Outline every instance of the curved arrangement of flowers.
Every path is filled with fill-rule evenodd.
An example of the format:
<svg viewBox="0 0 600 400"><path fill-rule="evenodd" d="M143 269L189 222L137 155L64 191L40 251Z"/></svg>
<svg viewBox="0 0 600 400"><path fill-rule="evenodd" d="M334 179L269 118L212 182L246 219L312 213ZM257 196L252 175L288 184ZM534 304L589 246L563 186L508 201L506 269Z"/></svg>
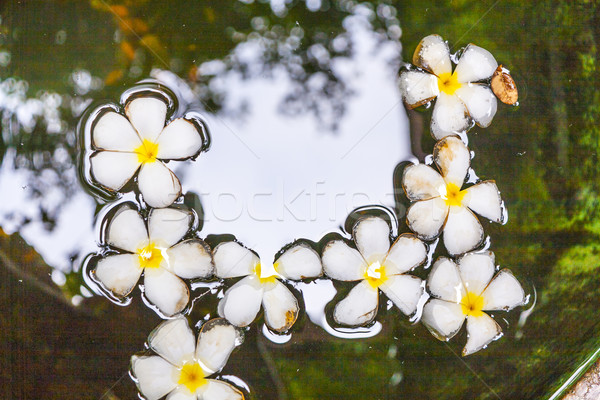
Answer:
<svg viewBox="0 0 600 400"><path fill-rule="evenodd" d="M170 206L181 195L182 189L178 178L164 163L170 160L184 160L193 158L208 146L208 140L204 124L200 119L189 116L169 120L170 114L169 105L174 103L164 91L160 96L156 93L132 94L124 100L122 106L106 105L93 112L93 117L88 122L91 126L91 142L89 146L89 173L92 179L103 188L114 193L122 191L128 182L134 181L133 185L141 194L145 203L154 208Z"/></svg>
<svg viewBox="0 0 600 400"><path fill-rule="evenodd" d="M116 298L121 299L129 295L143 273L144 277L143 291L147 300L166 316L172 316L184 310L189 301L189 289L182 279L208 278L212 275L214 268L210 248L202 240L192 236L184 240L185 236L195 229L195 214L190 210L182 206L175 206L168 208L152 209L145 220L131 203L123 203L112 210L107 220L103 243L110 251L97 262L91 276Z"/></svg>
<svg viewBox="0 0 600 400"><path fill-rule="evenodd" d="M242 343L242 337L240 331L222 319L212 319L202 325L197 341L184 316L162 322L148 337L148 347L157 355L134 355L131 359L131 370L139 391L146 400L157 400L165 396L170 400L220 399L225 400L244 400L244 394L231 384L223 380L211 378L222 370L234 349Z"/></svg>
<svg viewBox="0 0 600 400"><path fill-rule="evenodd" d="M416 312L417 304L423 293L422 279L406 273L423 263L427 257L427 249L424 243L413 235L409 234L400 235L390 247L390 227L384 219L376 216L370 216L359 220L354 226L353 232L354 242L358 250L351 247L342 240L333 240L326 244L322 257L325 274L333 279L343 281L359 281L344 299L335 306L333 317L336 322L343 325L355 326L368 324L376 317L380 290L407 316Z"/></svg>
<svg viewBox="0 0 600 400"><path fill-rule="evenodd" d="M448 45L437 34L423 38L414 55L415 68L402 72L399 83L403 98L411 108L436 100L431 125L432 136L438 140L432 153L435 166L419 163L406 166L401 183L410 204L405 218L412 233L400 233L394 239L389 221L377 214L361 211L349 236L335 238L319 245L299 240L283 248L277 260L261 260L256 253L234 240L221 242L212 248L199 238L195 213L181 204L182 185L165 161L192 159L208 147L207 130L200 117L190 113L175 119L175 101L168 93L146 87L126 91L119 105L110 104L93 110L85 124L85 172L96 189L114 194L135 190L142 198L112 206L103 221L102 248L89 275L106 296L122 301L127 298L143 275L142 296L165 320L149 335L148 346L156 355L136 355L131 358L131 371L141 395L148 400L223 399L244 399L244 395L239 389L215 375L221 371L234 348L242 343L242 331L254 322L263 308L265 325L276 333L285 334L293 328L302 307L290 283L319 278L355 283L346 296L333 307L333 321L341 327L356 327L371 324L377 316L380 291L404 314L422 322L438 340L450 340L466 321L468 339L463 351L464 356L477 352L502 335L502 330L487 311L506 311L526 303L527 296L509 269L496 270L493 253L481 249L485 231L475 214L495 222L504 223L502 200L495 181L481 181L464 188L471 166L471 153L460 137L475 125L489 126L496 112L496 93L503 102L516 103L516 87L509 74L488 51L471 44L463 50L453 71ZM197 342L184 314L190 312L190 290L185 280L205 280L218 278L220 300L216 311L221 317L203 323ZM416 270L428 260L441 234L448 257L438 257L426 278L427 267Z"/></svg>
<svg viewBox="0 0 600 400"><path fill-rule="evenodd" d="M407 211L407 221L410 228L423 240L433 240L443 232L444 245L451 255L458 255L474 249L484 240L483 227L473 212L495 222L502 222L502 201L495 182L491 180L481 182L462 190L470 165L470 151L458 136L448 136L438 142L434 149L434 161L441 174L430 166L423 164L410 165L404 171L402 185L409 200L414 202Z"/></svg>

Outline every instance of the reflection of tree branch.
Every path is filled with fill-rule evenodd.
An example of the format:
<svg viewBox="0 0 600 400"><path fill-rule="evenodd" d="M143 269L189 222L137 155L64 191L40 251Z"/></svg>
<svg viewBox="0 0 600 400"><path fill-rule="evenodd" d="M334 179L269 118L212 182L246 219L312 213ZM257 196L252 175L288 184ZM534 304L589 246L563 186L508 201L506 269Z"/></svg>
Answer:
<svg viewBox="0 0 600 400"><path fill-rule="evenodd" d="M67 300L61 292L42 282L35 277L35 276L28 273L18 266L0 249L0 265L4 266L8 270L17 276L21 280L33 285L44 293L56 299L72 308L74 308L73 304Z"/></svg>
<svg viewBox="0 0 600 400"><path fill-rule="evenodd" d="M17 264L10 255L6 253L3 249L0 249L0 264L13 274L20 280L35 287L45 294L50 296L74 310L81 312L83 308L79 307L75 307L55 285L45 282L37 277L36 275L29 272L21 265ZM5 240L1 240L0 243L8 248L16 248L20 251L22 250L27 251L18 243L13 243L12 236L8 236ZM50 273L51 268L44 265ZM22 256L25 252L19 252ZM0 234L4 233L0 229ZM33 261L37 265L37 261ZM29 251L33 251L31 248ZM20 238L15 239L19 240Z"/></svg>
<svg viewBox="0 0 600 400"><path fill-rule="evenodd" d="M273 358L264 342L265 340L263 336L259 333L257 336L257 347L262 358L276 387L278 398L280 400L287 400L288 396L286 388L284 383L278 371L278 369Z"/></svg>

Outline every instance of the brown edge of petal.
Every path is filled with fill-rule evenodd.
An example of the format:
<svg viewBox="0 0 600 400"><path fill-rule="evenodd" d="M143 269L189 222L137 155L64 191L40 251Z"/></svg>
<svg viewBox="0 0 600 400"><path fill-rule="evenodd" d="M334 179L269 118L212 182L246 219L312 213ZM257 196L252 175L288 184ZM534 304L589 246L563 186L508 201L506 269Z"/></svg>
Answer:
<svg viewBox="0 0 600 400"><path fill-rule="evenodd" d="M411 204L407 210L406 215L406 219L407 225L415 235L419 239L423 241L431 241L441 236L442 233L447 221L449 214L449 207L444 220L445 221L441 224L440 228L436 234L431 236L422 235L413 228L411 223L408 217L410 209L419 202L424 201L428 201L433 199L421 200L416 201Z"/></svg>
<svg viewBox="0 0 600 400"><path fill-rule="evenodd" d="M404 98L404 102L409 109L411 110L419 107L429 103L434 100L437 96L433 96L429 98L428 98L416 103L412 104L408 103Z"/></svg>
<svg viewBox="0 0 600 400"><path fill-rule="evenodd" d="M404 238L409 238L418 240L423 246L425 250L425 255L422 260L421 260L409 268L404 274L413 270L424 263L427 259L427 255L428 251L427 245L423 242L423 240L419 238L417 234L405 232L405 233L400 234L392 243L390 247L390 250L395 246L399 239ZM389 255L389 250L388 253ZM387 254L386 257L387 259Z"/></svg>
<svg viewBox="0 0 600 400"><path fill-rule="evenodd" d="M502 224L502 223L506 222L505 216L503 214L502 210L502 206L503 200L502 199L501 192L498 187L495 180L494 179L490 179L488 180L480 181L462 190L467 190L477 185L484 184L488 183L494 185L495 188L497 193L500 205L501 210L501 214L499 219L495 220L496 219L488 219L487 217L481 216L480 217L487 219L490 221ZM467 204L467 206L466 207L470 209ZM475 214L478 215L480 214Z"/></svg>
<svg viewBox="0 0 600 400"><path fill-rule="evenodd" d="M464 357L474 354L484 349L493 342L501 338L504 334L501 327L500 326L497 321L488 314L486 313L494 322L497 329L496 331L496 335L490 340L486 343L480 347L470 352L467 352L466 347L466 343L461 352L461 356ZM467 329L467 335L469 334ZM465 318L466 319L469 317Z"/></svg>
<svg viewBox="0 0 600 400"><path fill-rule="evenodd" d="M509 70L505 68L500 64L493 74L491 80L491 89L498 99L502 102L509 105L515 105L518 100L518 90L515 82L511 75Z"/></svg>
<svg viewBox="0 0 600 400"><path fill-rule="evenodd" d="M425 65L422 63L421 54L423 47L423 43L424 39L430 36L436 36L440 38L442 42L446 43L447 48L448 46L447 44L439 34L431 34L422 39L421 40L418 44L414 51L412 59L412 63L416 66L434 75L435 75L431 69L429 65Z"/></svg>
<svg viewBox="0 0 600 400"><path fill-rule="evenodd" d="M496 273L492 278L486 287L482 292L483 293L491 283L498 275L502 273L506 273L512 276L519 284L523 295L520 303L516 304L511 307L493 310L486 310L489 311L509 311L514 309L514 308L522 306L526 304L527 295L523 286L519 280L509 268L503 268L496 272Z"/></svg>
<svg viewBox="0 0 600 400"><path fill-rule="evenodd" d="M431 299L437 299L447 301L439 297L433 293L429 287L429 279L432 274L436 271L437 265L447 260L451 262L455 266L460 277L460 272L458 269L459 267L457 262L451 257L443 256L439 256L432 264L431 269L426 279L425 278L426 283L425 288Z"/></svg>
<svg viewBox="0 0 600 400"><path fill-rule="evenodd" d="M465 145L461 138L457 135L453 134L452 135L448 135L436 142L434 146L433 153L433 158L434 162L438 168L443 178L445 178L443 174L442 168L438 160L439 160L440 156L440 152L449 146L448 141L452 138L459 140L463 145L466 149L469 156L469 164L467 168L467 173L468 175L468 170L471 166L471 155L469 147ZM449 157L448 161L452 161L454 159Z"/></svg>
<svg viewBox="0 0 600 400"><path fill-rule="evenodd" d="M405 185L404 186L405 178L406 174L409 169L417 166L422 164L420 164L410 164L405 167L402 174L402 181L401 185L405 195L410 202L415 202L427 200L430 200L440 196L436 196L425 198L419 199L410 195ZM424 164L422 165L426 165L426 166L433 169L430 165ZM435 172L439 173L438 171Z"/></svg>
<svg viewBox="0 0 600 400"><path fill-rule="evenodd" d="M237 347L243 343L244 338L242 330L238 327L230 323L226 318L222 317L213 318L205 322L202 325L197 336L197 342L199 341L203 333L207 332L217 326L231 326L235 330L236 336L236 340L235 347Z"/></svg>
<svg viewBox="0 0 600 400"><path fill-rule="evenodd" d="M295 301L295 310L287 310L285 314L285 325L277 329L268 324L268 320L265 314L265 322L269 327L272 330L278 333L284 333L291 329L296 322L299 315L299 306L298 301L294 295ZM265 312L266 315L266 309Z"/></svg>

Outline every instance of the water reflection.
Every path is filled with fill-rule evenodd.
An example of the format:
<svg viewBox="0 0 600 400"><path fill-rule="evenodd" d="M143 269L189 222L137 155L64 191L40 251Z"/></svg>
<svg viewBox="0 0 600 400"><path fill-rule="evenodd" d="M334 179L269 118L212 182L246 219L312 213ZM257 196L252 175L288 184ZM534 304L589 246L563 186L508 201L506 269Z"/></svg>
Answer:
<svg viewBox="0 0 600 400"><path fill-rule="evenodd" d="M492 2L448 3L433 1L397 3L400 11L386 4L370 7L373 29L395 39L402 33L404 42L411 50L421 37L434 31L457 41L468 30L470 38L509 62L520 86L529 90L518 113L498 110L494 125L471 140L470 145L477 155L478 173L496 175L511 212L511 221L500 230L492 226L484 228L494 234L494 248L503 265L522 269L541 292L537 308L519 332L523 339L516 342L509 337L467 361L470 371L458 366L453 347L440 346L419 327L398 322L369 341L327 342L306 330L273 354L285 387L294 396L371 393L375 396L426 398L491 396L490 387L502 397L540 398L553 391L555 377L569 373L583 355L599 343L588 333L597 331L597 321L593 319L598 291L598 189L596 154L598 108L596 63L597 14L588 1L572 8L554 0L523 8L522 2L508 0L490 9ZM254 38L252 20L269 37L277 24L287 32L301 24L300 59L290 56L289 65L302 77L335 64L350 65L347 59L335 59L350 48L341 23L355 3L350 1L294 2L289 12L283 2L241 4L239 9L223 2L207 2L207 7L185 8L160 3L128 1L129 24L138 33L146 32L137 38L123 27L101 2L66 1L3 4L0 31L2 78L20 75L29 82L26 99L41 99L42 93L60 93L60 125L50 123L60 134L46 135L46 123L39 116L31 134L22 128L30 121L2 108L1 226L11 233L19 231L53 265L67 270L80 264L73 257L96 249L92 227L97 204L77 188L74 166L75 120L91 98L116 98L123 88L151 74L173 87L176 80L187 98L200 99L213 111L224 105L222 123L211 121L211 125L227 133L226 125L245 132L244 124L251 120L255 104L265 100L260 92L247 99L227 97L229 84L244 86L244 78L270 70L243 66L235 71L231 48ZM7 305L7 342L16 343L30 370L12 362L13 382L37 382L6 398L40 397L39 386L46 397L66 397L55 382L60 380L69 391L96 397L117 380L125 366L117 362L144 339L130 329L149 332L152 313L133 304L116 318L112 312L91 323L55 310L57 306L34 291L18 298L25 306L17 308L12 301L22 286L9 284ZM315 104L319 94L329 87L345 105L349 92L328 85L329 71L324 71L311 91L301 85L298 93L309 94L305 104ZM67 84L72 74L84 70L92 76L88 96L65 95L81 90ZM249 378L257 392L276 397L270 378ZM169 33L135 20L154 13L169 16L158 25L170 28ZM359 130L367 131L388 110L377 105L366 118ZM88 330L91 335L71 335L67 345L48 332L65 332L65 325L77 332ZM322 103L330 117L341 121L337 132L346 135L343 120L358 113L349 107L342 118ZM90 341L115 349L115 362L108 363ZM130 399L136 394L124 383L110 390L108 394ZM317 46L309 64L304 48L320 40L329 57ZM341 376L365 377L359 380L333 379L322 371L340 371ZM107 327L106 320L122 334L118 340L97 327ZM391 338L397 338L397 352L388 361L387 352ZM43 206L42 196L51 190L63 191ZM392 80L380 86L384 95L394 92ZM85 73L73 79L73 86L90 81ZM46 379L49 364L55 365L53 383ZM307 132L321 125L299 122ZM261 365L261 359L249 349L249 359ZM287 119L279 125L285 129L296 123ZM56 146L60 168L52 163ZM82 353L97 354L80 363ZM106 306L91 301L100 314ZM444 385L431 385L431 375ZM46 187L41 176L52 176ZM368 345L378 350L364 354ZM513 326L518 322L509 315L508 321ZM73 345L82 350L73 356ZM380 100L375 94L367 104ZM166 62L158 61L151 48ZM422 145L429 152L432 142ZM198 302L199 313L207 310ZM295 65L306 66L304 74ZM396 20L403 20L403 32Z"/></svg>

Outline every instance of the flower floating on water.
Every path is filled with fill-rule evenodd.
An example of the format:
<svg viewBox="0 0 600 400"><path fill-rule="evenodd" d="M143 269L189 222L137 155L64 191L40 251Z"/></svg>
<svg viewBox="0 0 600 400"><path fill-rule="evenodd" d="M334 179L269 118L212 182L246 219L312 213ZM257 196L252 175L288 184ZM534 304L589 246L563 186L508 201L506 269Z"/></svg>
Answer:
<svg viewBox="0 0 600 400"><path fill-rule="evenodd" d="M194 215L190 210L180 207L152 209L147 217L147 225L142 217L129 202L117 208L108 220L103 243L115 249L119 254L106 256L99 261L91 275L116 298L123 298L131 292L144 272L144 294L147 300L158 308L161 313L170 317L180 312L187 306L189 299L189 289L182 279L205 278L213 274L213 263L209 248L202 240L195 238L182 240L195 224Z"/></svg>
<svg viewBox="0 0 600 400"><path fill-rule="evenodd" d="M334 320L340 324L352 326L365 325L372 321L377 313L379 298L379 290L383 291L392 302L406 315L414 314L418 302L424 291L421 279L406 273L424 262L427 256L427 250L423 242L411 234L400 235L390 247L390 228L387 222L379 217L371 216L359 220L354 226L353 235L357 250L349 246L342 240L333 240L326 244L322 256L324 273L333 279L344 281L360 281L343 300L336 305L334 311Z"/></svg>
<svg viewBox="0 0 600 400"><path fill-rule="evenodd" d="M424 307L421 321L425 324L435 337L441 340L449 340L458 332L466 318L468 339L462 353L464 357L478 351L503 334L500 327L485 311L503 310L507 311L525 303L525 293L519 282L508 269L502 269L494 276L496 269L494 265L494 253L486 253L469 253L460 258L457 263L445 257L439 258L435 263L427 280L427 287L432 297Z"/></svg>
<svg viewBox="0 0 600 400"><path fill-rule="evenodd" d="M198 155L206 145L205 138L206 131L201 121L197 119L177 118L165 125L167 119L168 107L166 102L156 97L147 96L130 98L124 105L124 116L112 107L105 106L93 123L91 138L91 147L94 152L90 157L90 173L93 179L103 187L112 192L120 191L136 176L137 186L145 202L152 207L166 207L173 203L181 194L181 185L177 177L163 162L170 160L185 160Z"/></svg>
<svg viewBox="0 0 600 400"><path fill-rule="evenodd" d="M405 71L401 74L399 79L400 89L405 102L413 108L429 102L438 97L433 112L431 124L431 131L434 137L438 140L448 135L470 129L471 119L480 126L485 127L489 126L497 110L497 101L488 84L480 82L490 79L498 67L496 60L490 52L473 44L469 44L462 53L454 71L452 71L450 52L447 43L438 35L429 35L422 40L417 47L413 57L413 63L421 69Z"/></svg>
<svg viewBox="0 0 600 400"><path fill-rule="evenodd" d="M218 306L219 314L227 319L232 324L241 327L246 326L253 322L261 307L261 302L265 312L265 322L273 331L284 332L292 327L298 316L299 308L297 299L287 287L281 282L280 278L295 280L318 277L322 274L321 260L316 252L306 244L295 244L283 253L274 264L271 270L264 268L258 256L238 243L232 241L219 244L214 250L215 271L218 278L228 278L245 277L226 291Z"/></svg>
<svg viewBox="0 0 600 400"><path fill-rule="evenodd" d="M481 224L473 212L496 222L502 222L502 201L495 182L491 180L481 182L463 190L462 189L470 164L470 151L457 136L449 136L439 141L434 147L434 160L441 172L441 176L433 167L422 164L410 165L405 169L402 184L409 200L414 202L407 211L407 221L410 228L423 240L432 240L443 232L443 238L446 249L452 255L462 254L473 249L483 241L484 232Z"/></svg>
<svg viewBox="0 0 600 400"><path fill-rule="evenodd" d="M157 400L166 395L168 400L244 400L244 394L230 384L222 380L206 378L221 371L233 350L243 341L239 331L223 319L211 319L202 326L196 345L194 335L188 324L187 319L181 316L174 319L162 322L149 336L148 345L157 355L131 356L131 369L139 391L146 400Z"/></svg>

